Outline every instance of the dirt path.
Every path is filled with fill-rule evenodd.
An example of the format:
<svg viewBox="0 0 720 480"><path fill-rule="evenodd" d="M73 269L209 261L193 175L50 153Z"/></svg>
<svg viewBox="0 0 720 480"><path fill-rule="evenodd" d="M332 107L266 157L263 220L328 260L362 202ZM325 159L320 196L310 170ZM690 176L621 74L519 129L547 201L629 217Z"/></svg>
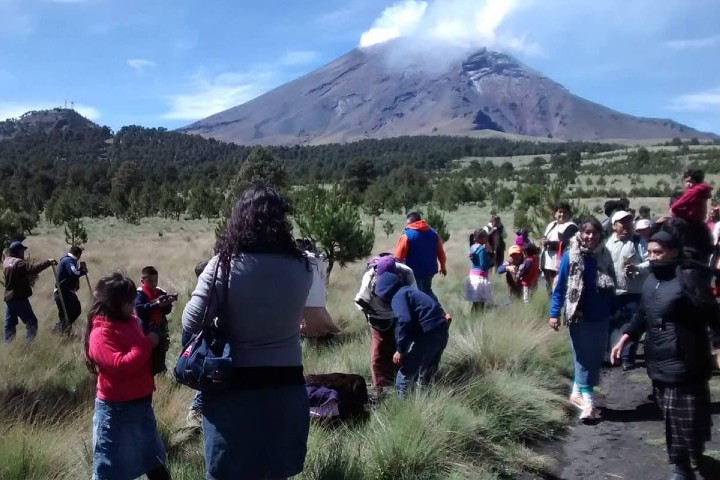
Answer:
<svg viewBox="0 0 720 480"><path fill-rule="evenodd" d="M558 465L546 479L591 479L662 480L670 477L670 470L665 449L664 423L659 411L648 397L651 392L651 385L641 361L638 369L624 373L620 368L603 370L601 388L606 397L601 421L595 425L575 424L560 443L548 447L547 453L558 460ZM711 384L713 403L713 441L707 445L708 466L703 473L705 479L720 480L720 375L716 375ZM529 476L524 479L538 478Z"/></svg>

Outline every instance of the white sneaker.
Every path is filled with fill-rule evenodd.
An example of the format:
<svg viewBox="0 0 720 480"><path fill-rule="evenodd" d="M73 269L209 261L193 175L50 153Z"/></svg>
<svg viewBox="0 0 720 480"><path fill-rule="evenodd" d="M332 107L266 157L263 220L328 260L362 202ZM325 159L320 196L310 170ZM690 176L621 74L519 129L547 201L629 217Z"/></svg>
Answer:
<svg viewBox="0 0 720 480"><path fill-rule="evenodd" d="M573 405L582 410L584 406L584 401L582 395L579 393L575 394L572 394L569 398L569 402Z"/></svg>
<svg viewBox="0 0 720 480"><path fill-rule="evenodd" d="M584 403L579 417L581 421L586 422L592 421L599 418L599 410L595 407L594 403L590 400L591 401L585 401Z"/></svg>

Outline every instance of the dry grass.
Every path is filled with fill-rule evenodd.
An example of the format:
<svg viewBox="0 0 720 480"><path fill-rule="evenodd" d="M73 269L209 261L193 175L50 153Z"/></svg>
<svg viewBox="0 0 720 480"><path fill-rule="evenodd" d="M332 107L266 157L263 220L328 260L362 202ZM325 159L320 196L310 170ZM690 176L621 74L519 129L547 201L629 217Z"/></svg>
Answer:
<svg viewBox="0 0 720 480"><path fill-rule="evenodd" d="M543 315L548 303L540 294L531 306L517 305L479 317L470 315L469 304L462 299L467 260L467 235L488 220L489 209L465 207L447 216L451 238L447 245L449 277L435 280L436 292L455 319L438 386L428 394L414 396L404 402L390 400L374 413L368 423L345 430L312 429L304 479L361 478L394 479L511 478L518 469L542 470L549 461L524 447L524 442L555 435L566 421L558 373L566 369L567 350L563 335L548 335ZM27 346L21 340L0 348L0 406L0 477L4 480L89 478L93 380L84 369L79 338L62 341L49 333L57 314L51 297L53 278L48 270L39 276L32 301L41 323L37 341ZM110 221L88 221L90 240L85 256L92 279L118 268L137 280L146 263L159 267L161 286L181 293L180 303L171 317L172 357L178 350L180 328L179 315L195 283L194 264L210 256L214 226L204 221L175 222L151 218L136 226ZM304 342L305 367L308 372L345 371L369 376L367 327L352 301L364 268L364 261L333 272L327 308L344 331L331 345ZM166 443L174 478L191 480L203 478L201 442L177 442L193 392L175 385L167 376L159 379L154 401L159 428ZM62 232L45 225L26 242L32 258L58 257L64 250ZM392 216L397 231L388 239L379 229L385 218L378 222L376 252L391 250L404 222L402 216ZM495 281L497 299L502 302L505 296L500 279ZM85 310L90 296L85 288L80 294Z"/></svg>

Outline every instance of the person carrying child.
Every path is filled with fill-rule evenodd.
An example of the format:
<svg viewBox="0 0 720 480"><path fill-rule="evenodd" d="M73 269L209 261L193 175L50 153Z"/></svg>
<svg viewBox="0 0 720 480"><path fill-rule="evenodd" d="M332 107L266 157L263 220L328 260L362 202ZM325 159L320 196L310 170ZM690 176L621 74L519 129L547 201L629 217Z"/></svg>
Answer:
<svg viewBox="0 0 720 480"><path fill-rule="evenodd" d="M472 311L476 312L484 309L486 304L492 303L492 287L488 277L488 273L492 265L493 260L493 256L488 245L488 234L486 230L482 229L476 229L473 235L474 242L470 247L468 256L470 257L471 267L465 285L465 300L472 302Z"/></svg>
<svg viewBox="0 0 720 480"><path fill-rule="evenodd" d="M497 268L497 273L501 275L504 273L510 298L521 298L522 294L522 288L518 276L519 271L523 263L523 255L521 247L513 244L508 251L508 260Z"/></svg>
<svg viewBox="0 0 720 480"><path fill-rule="evenodd" d="M393 362L399 367L395 382L396 391L400 397L404 397L411 385L417 382L422 389L429 386L436 372L444 350L447 344L450 319L437 301L424 292L405 286L396 274L387 271L378 276L374 293L382 300L389 304L397 320L395 331L396 343L396 351L393 356Z"/></svg>
<svg viewBox="0 0 720 480"><path fill-rule="evenodd" d="M521 251L519 246L512 246L509 250L509 254L510 260L498 268L498 273L506 273L506 277L511 295L523 299L524 303L529 303L532 291L536 288L540 274L539 257L539 248L530 242L525 248Z"/></svg>
<svg viewBox="0 0 720 480"><path fill-rule="evenodd" d="M172 477L166 467L166 452L159 434L152 404L152 397L155 387L151 370L152 352L161 342L160 336L154 332L144 333L140 321L133 313L136 288L132 281L118 272L100 279L95 289L92 307L89 312L84 344L86 364L91 373L97 375L97 389L93 419L93 480L132 480L145 474L149 480L167 480Z"/></svg>
<svg viewBox="0 0 720 480"><path fill-rule="evenodd" d="M147 266L142 269L141 275L141 287L137 289L135 304L135 311L142 324L145 333L153 332L159 335L161 342L160 347L153 350L152 373L157 374L166 371L165 359L167 350L169 346L169 327L167 317L172 311L172 305L178 298L178 294L169 294L165 291L157 287L159 275L157 269L152 266Z"/></svg>
<svg viewBox="0 0 720 480"><path fill-rule="evenodd" d="M681 196L671 204L670 208L672 215L682 218L687 221L697 223L705 223L708 211L708 200L710 200L713 187L703 181L705 176L704 171L690 168L683 173L683 181L685 185L685 189Z"/></svg>

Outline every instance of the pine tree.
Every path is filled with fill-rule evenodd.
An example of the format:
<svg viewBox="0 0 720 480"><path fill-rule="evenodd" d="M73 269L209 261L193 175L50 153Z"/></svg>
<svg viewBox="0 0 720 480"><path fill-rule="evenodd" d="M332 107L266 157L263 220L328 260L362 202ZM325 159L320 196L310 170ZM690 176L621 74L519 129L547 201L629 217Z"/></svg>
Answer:
<svg viewBox="0 0 720 480"><path fill-rule="evenodd" d="M309 188L299 196L294 207L294 219L298 226L303 237L310 238L325 256L328 262L327 275L328 282L335 263L339 263L341 268L347 264L370 255L374 244L374 231L370 228L362 225L358 208L340 194L340 188L336 185L331 191L316 186Z"/></svg>

